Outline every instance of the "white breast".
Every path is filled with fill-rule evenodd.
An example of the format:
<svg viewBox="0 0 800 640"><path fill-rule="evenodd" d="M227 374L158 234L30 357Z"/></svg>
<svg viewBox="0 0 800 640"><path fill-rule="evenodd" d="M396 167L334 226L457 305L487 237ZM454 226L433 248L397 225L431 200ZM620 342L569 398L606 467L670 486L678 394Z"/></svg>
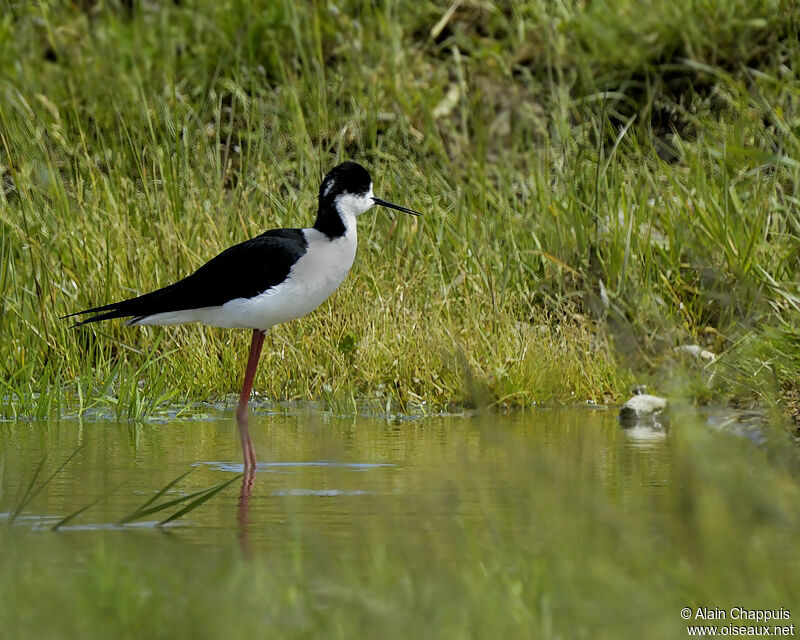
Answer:
<svg viewBox="0 0 800 640"><path fill-rule="evenodd" d="M324 234L314 229L305 229L304 234L308 243L307 251L293 266L286 281L251 300L241 302L232 301L223 306L222 310L237 305L247 308L243 314L247 328L266 328L304 316L314 310L338 288L347 276L354 261L357 242L354 217L344 236L331 240Z"/></svg>
<svg viewBox="0 0 800 640"><path fill-rule="evenodd" d="M303 230L308 246L306 252L293 266L284 282L251 299L243 298L234 299L221 306L157 314L142 319L134 324L162 325L197 322L210 326L230 328L268 329L275 325L304 316L314 310L334 292L346 278L354 261L357 244L356 222L354 216L344 216L345 235L333 240L313 228Z"/></svg>

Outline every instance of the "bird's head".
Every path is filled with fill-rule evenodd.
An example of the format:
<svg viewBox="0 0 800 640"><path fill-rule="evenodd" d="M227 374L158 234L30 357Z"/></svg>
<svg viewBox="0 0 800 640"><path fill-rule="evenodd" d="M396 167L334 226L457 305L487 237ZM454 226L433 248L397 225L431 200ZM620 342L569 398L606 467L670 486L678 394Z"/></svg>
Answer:
<svg viewBox="0 0 800 640"><path fill-rule="evenodd" d="M364 213L376 204L414 215L420 215L418 212L383 200L374 196L372 180L367 170L357 163L350 161L339 164L333 168L324 178L321 185L319 195L319 204L320 210L331 208L335 209L341 217L350 216L357 216Z"/></svg>

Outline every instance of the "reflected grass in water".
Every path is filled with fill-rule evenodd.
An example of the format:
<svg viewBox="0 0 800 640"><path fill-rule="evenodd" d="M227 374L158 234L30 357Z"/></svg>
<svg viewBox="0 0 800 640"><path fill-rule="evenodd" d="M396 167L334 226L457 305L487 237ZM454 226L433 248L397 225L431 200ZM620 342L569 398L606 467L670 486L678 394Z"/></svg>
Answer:
<svg viewBox="0 0 800 640"><path fill-rule="evenodd" d="M273 462L292 462L257 474L247 526L253 554L245 561L238 550L236 494L223 491L182 526L165 530L83 531L33 534L25 527L1 528L0 617L9 630L56 637L237 637L268 632L277 637L628 637L673 638L683 633L679 613L681 606L765 606L800 610L800 563L794 542L800 501L794 451L776 443L758 449L748 440L711 432L703 425L679 417L663 440L631 440L605 412L541 412L508 418L430 420L393 425L376 421L321 419L314 425L277 417L260 422L255 433L261 451L269 451ZM146 430L137 448L123 445L125 428L108 424L85 435L82 466L97 465L95 437L112 443L111 465L125 465L132 480L148 460L154 466L138 487L148 486L186 459L182 446L205 445L206 460L236 459L235 443L220 447L210 424L202 434L181 427ZM80 479L63 478L66 485L50 494L44 491L30 507L56 512ZM24 439L6 431L0 441L8 458L8 485L13 487L19 466L7 453L12 442L24 458ZM159 473L152 439L159 434L170 445ZM210 468L197 468L197 485L234 473ZM67 427L49 428L46 440L70 440ZM221 435L232 435L232 424L214 424ZM40 602L47 602L52 615L39 616ZM388 464L357 471L356 464Z"/></svg>

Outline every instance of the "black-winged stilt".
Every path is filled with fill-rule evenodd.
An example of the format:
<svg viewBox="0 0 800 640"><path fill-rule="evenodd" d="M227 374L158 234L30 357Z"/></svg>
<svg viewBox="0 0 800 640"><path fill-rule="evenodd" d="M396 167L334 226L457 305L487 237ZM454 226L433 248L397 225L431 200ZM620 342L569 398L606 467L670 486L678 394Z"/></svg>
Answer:
<svg viewBox="0 0 800 640"><path fill-rule="evenodd" d="M195 323L218 327L251 329L253 333L237 414L245 469L253 469L257 462L248 429L248 402L266 330L278 324L304 316L315 309L336 290L346 277L354 261L357 244L356 217L377 204L414 215L420 213L375 197L371 178L366 169L354 162L345 162L333 168L325 177L320 187L318 213L313 227L301 229L274 229L229 248L178 282L141 296L76 312L65 317L91 313L99 314L78 322L75 326L113 318L128 317L127 325L165 325Z"/></svg>

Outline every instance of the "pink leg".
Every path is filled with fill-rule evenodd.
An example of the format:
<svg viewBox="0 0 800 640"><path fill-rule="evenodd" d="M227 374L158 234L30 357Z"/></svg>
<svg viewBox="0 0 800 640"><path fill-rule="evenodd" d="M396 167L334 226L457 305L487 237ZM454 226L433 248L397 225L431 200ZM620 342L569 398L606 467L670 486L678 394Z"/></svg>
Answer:
<svg viewBox="0 0 800 640"><path fill-rule="evenodd" d="M255 472L254 468L248 468L242 476L242 481L239 499L239 509L238 513L239 529L239 537L242 554L247 559L250 555L248 536L249 502L255 478Z"/></svg>
<svg viewBox="0 0 800 640"><path fill-rule="evenodd" d="M236 414L242 447L244 466L245 470L254 469L256 465L256 455L250 437L248 429L248 405L254 378L265 335L262 330L254 330L241 394Z"/></svg>

